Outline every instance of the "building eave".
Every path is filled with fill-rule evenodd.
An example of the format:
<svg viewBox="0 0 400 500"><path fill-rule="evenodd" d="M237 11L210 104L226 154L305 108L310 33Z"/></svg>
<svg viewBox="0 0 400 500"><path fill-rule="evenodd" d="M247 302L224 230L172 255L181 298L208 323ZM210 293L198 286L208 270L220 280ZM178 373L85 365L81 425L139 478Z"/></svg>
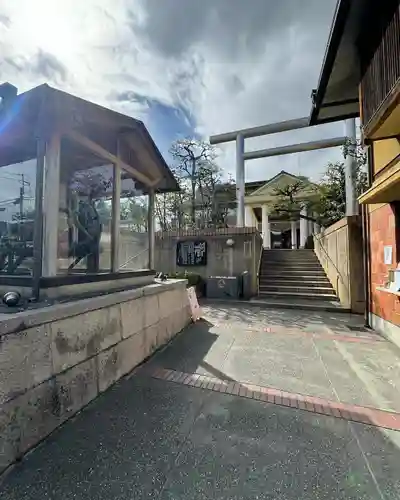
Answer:
<svg viewBox="0 0 400 500"><path fill-rule="evenodd" d="M370 0L338 0L321 70L317 88L312 93L312 106L310 114L310 125L314 125L359 117L359 99L358 86L360 78L358 60L358 52L356 42L362 22L362 18L366 4Z"/></svg>

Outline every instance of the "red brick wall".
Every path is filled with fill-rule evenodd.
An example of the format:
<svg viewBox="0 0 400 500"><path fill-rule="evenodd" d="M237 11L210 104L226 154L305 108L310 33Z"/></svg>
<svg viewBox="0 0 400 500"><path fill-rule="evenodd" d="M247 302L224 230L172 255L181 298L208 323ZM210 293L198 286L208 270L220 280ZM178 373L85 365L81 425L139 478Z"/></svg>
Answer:
<svg viewBox="0 0 400 500"><path fill-rule="evenodd" d="M388 278L388 270L395 268L399 260L400 250L400 243L398 237L398 243L396 248L396 226L394 210L389 203L376 208L372 204L370 215L370 243L371 265L371 309L374 314L399 326L400 326L400 297L376 290L376 287L384 285ZM392 265L384 265L384 246L391 245L393 248L393 261ZM397 228L398 233L400 228Z"/></svg>

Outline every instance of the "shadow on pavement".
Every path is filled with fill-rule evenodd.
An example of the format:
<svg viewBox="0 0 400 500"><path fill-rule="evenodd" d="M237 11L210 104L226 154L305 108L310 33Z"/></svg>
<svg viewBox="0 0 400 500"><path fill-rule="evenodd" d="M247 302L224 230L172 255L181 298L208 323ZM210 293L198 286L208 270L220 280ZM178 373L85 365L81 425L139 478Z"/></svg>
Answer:
<svg viewBox="0 0 400 500"><path fill-rule="evenodd" d="M400 493L398 467L400 456L395 434L341 420L245 399L186 387L137 375L119 383L93 403L83 412L56 432L7 475L0 487L2 500L31 500L35 499L70 500L127 500L146 498L165 500L170 499L250 499L294 499L395 499Z"/></svg>

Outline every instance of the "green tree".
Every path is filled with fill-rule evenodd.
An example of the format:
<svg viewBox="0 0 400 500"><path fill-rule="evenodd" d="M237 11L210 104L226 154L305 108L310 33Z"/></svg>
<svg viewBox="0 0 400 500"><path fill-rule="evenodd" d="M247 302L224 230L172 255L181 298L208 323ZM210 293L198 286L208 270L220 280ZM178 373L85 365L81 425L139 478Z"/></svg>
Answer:
<svg viewBox="0 0 400 500"><path fill-rule="evenodd" d="M296 220L300 217L300 212L307 203L298 196L308 187L308 179L303 177L298 180L283 187L275 188L273 193L276 197L273 207L273 210L276 214L284 216L290 219Z"/></svg>
<svg viewBox="0 0 400 500"><path fill-rule="evenodd" d="M328 163L326 170L319 183L315 187L315 194L310 200L302 200L299 197L300 192L307 188L308 180L306 177L302 177L297 181L283 188L279 188L275 190L276 200L274 207L275 212L290 218L298 218L303 207L307 208L309 213L311 212L316 213L316 218L309 216L301 216L309 220L315 221L324 226L328 226L336 222L345 216L346 212L346 170L344 162L337 162L333 163ZM343 155L345 159L349 154L355 158L353 175L356 189L356 196L360 196L367 186L367 175L365 166L367 161L365 152L360 141L353 141L349 139L343 147Z"/></svg>
<svg viewBox="0 0 400 500"><path fill-rule="evenodd" d="M341 219L346 215L346 170L343 162L337 162L335 163L329 163L320 183L320 197L316 205L316 210L319 215L320 223L326 227ZM354 174L355 178L356 196L360 196L367 186L367 175L361 162L357 162Z"/></svg>

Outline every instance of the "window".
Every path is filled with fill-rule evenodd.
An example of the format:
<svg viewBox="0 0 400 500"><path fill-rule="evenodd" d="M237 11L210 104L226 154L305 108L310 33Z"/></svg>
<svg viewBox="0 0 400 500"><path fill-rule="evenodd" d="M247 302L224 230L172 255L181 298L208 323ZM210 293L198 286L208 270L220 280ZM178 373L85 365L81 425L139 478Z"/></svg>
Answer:
<svg viewBox="0 0 400 500"><path fill-rule="evenodd" d="M60 177L58 239L58 274L95 273L111 271L111 251L112 233L111 228L112 212L113 164L108 164L85 169L70 165L61 168Z"/></svg>
<svg viewBox="0 0 400 500"><path fill-rule="evenodd" d="M35 199L36 159L5 166L0 168L0 275L20 275L31 276L33 272L33 241L35 217Z"/></svg>
<svg viewBox="0 0 400 500"><path fill-rule="evenodd" d="M134 180L128 177L122 171L121 192L121 205L120 210L121 214L120 223L119 246L119 265L121 271L135 271L149 269L149 245L148 222L148 197L137 186Z"/></svg>

